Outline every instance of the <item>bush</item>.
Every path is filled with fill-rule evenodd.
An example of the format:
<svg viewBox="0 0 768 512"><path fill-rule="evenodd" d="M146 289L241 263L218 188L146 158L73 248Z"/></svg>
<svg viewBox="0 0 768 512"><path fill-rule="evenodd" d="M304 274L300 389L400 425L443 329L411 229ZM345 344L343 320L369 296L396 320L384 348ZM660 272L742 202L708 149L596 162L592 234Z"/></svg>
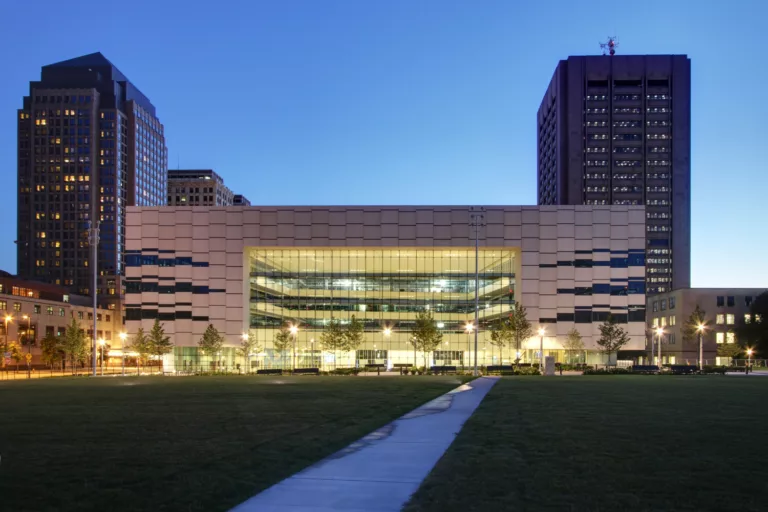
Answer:
<svg viewBox="0 0 768 512"><path fill-rule="evenodd" d="M357 374L361 372L361 369L357 368L340 368L332 370L328 373L331 375L359 375Z"/></svg>
<svg viewBox="0 0 768 512"><path fill-rule="evenodd" d="M593 367L589 367L583 371L583 375L631 375L632 373L629 369L625 368L610 368L606 369L604 368L594 369Z"/></svg>
<svg viewBox="0 0 768 512"><path fill-rule="evenodd" d="M704 365L702 369L702 374L715 374L724 375L728 369L724 366Z"/></svg>

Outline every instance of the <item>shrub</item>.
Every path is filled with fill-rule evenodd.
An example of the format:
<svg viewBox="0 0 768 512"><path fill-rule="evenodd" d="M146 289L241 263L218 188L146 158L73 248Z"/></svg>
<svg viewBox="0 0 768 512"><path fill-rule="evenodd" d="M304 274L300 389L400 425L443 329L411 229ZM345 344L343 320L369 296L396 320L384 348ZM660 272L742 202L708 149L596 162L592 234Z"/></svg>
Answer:
<svg viewBox="0 0 768 512"><path fill-rule="evenodd" d="M331 375L359 375L357 374L361 372L361 369L357 368L340 368L332 370L328 373Z"/></svg>
<svg viewBox="0 0 768 512"><path fill-rule="evenodd" d="M627 368L610 368L606 369L604 368L594 369L593 367L589 367L583 371L583 375L629 375L633 373Z"/></svg>

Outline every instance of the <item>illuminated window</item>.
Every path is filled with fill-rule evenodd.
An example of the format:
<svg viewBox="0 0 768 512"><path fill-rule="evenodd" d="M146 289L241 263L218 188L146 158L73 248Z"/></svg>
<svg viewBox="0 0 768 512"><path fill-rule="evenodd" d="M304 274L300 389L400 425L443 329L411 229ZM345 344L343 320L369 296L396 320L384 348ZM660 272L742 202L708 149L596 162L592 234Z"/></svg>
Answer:
<svg viewBox="0 0 768 512"><path fill-rule="evenodd" d="M654 318L653 321L652 325L654 328L658 327L658 318Z"/></svg>
<svg viewBox="0 0 768 512"><path fill-rule="evenodd" d="M717 314L716 319L716 323L719 325L725 324L725 315L723 314Z"/></svg>
<svg viewBox="0 0 768 512"><path fill-rule="evenodd" d="M47 306L46 310L48 315L53 315L53 307L51 306Z"/></svg>
<svg viewBox="0 0 768 512"><path fill-rule="evenodd" d="M724 342L724 333L719 333L716 333L716 343L719 344L723 344Z"/></svg>
<svg viewBox="0 0 768 512"><path fill-rule="evenodd" d="M669 319L669 325L672 326L676 325L676 317L674 316L670 316Z"/></svg>
<svg viewBox="0 0 768 512"><path fill-rule="evenodd" d="M726 344L730 344L735 343L735 335L733 332L729 332L727 333L726 334Z"/></svg>
<svg viewBox="0 0 768 512"><path fill-rule="evenodd" d="M666 327L667 323L667 318L665 317L661 317L660 322L660 326L662 327Z"/></svg>
<svg viewBox="0 0 768 512"><path fill-rule="evenodd" d="M20 312L21 310L21 303L15 302L14 301L13 306L14 311Z"/></svg>
<svg viewBox="0 0 768 512"><path fill-rule="evenodd" d="M735 322L735 315L733 314L727 314L726 317L726 324L729 325L733 325Z"/></svg>

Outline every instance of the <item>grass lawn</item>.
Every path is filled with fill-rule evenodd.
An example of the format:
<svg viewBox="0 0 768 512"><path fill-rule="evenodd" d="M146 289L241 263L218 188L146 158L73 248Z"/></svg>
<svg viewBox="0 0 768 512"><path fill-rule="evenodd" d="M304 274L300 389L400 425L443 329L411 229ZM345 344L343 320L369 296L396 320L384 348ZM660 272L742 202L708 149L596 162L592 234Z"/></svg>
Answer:
<svg viewBox="0 0 768 512"><path fill-rule="evenodd" d="M768 377L694 377L602 376L552 378L522 377L501 379L487 396L405 510L410 511L491 511L495 510L622 511L718 510L749 511L766 510L768 445L765 436L768 431Z"/></svg>
<svg viewBox="0 0 768 512"><path fill-rule="evenodd" d="M459 385L457 379L448 377L262 377L112 378L46 379L0 383L0 510L25 511L224 511L429 400Z"/></svg>

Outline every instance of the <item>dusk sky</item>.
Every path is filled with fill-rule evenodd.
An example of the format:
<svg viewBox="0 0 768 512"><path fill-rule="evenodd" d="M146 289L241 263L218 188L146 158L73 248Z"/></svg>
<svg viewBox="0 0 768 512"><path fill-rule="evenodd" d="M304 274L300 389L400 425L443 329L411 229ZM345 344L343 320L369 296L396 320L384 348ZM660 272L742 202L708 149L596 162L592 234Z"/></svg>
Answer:
<svg viewBox="0 0 768 512"><path fill-rule="evenodd" d="M536 204L536 111L558 61L572 55L599 55L599 42L614 34L619 37L618 54L687 54L692 60L692 285L698 287L768 287L766 219L768 113L765 27L768 3L755 0L718 2L647 0L641 3L560 0L544 2L391 0L194 2L160 1L108 2L81 0L75 2L4 0L0 6L0 43L4 65L0 81L0 168L10 180L0 193L0 269L16 273L16 115L31 80L39 79L41 66L100 50L152 101L165 128L170 168L213 168L233 191L246 195L254 205L403 204Z"/></svg>

